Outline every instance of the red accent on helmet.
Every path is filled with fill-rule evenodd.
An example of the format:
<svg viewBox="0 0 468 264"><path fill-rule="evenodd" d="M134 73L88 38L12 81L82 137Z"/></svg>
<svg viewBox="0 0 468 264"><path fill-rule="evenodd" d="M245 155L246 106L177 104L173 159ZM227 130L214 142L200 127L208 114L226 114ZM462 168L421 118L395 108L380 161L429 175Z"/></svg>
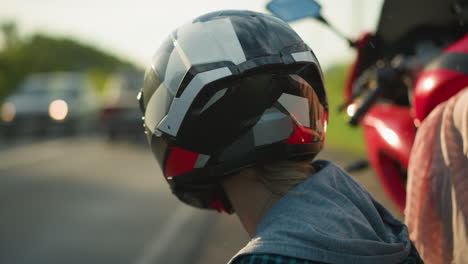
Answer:
<svg viewBox="0 0 468 264"><path fill-rule="evenodd" d="M214 201L209 207L209 209L214 209L218 211L219 213L226 212L227 212L227 211L223 205L221 201L221 200L218 199Z"/></svg>
<svg viewBox="0 0 468 264"><path fill-rule="evenodd" d="M286 140L287 143L292 144L300 144L311 143L313 138L311 129L302 125L294 124L294 131L290 137Z"/></svg>
<svg viewBox="0 0 468 264"><path fill-rule="evenodd" d="M165 169L165 177L172 177L192 171L199 155L198 153L194 153L177 147L172 147L169 155L166 162Z"/></svg>

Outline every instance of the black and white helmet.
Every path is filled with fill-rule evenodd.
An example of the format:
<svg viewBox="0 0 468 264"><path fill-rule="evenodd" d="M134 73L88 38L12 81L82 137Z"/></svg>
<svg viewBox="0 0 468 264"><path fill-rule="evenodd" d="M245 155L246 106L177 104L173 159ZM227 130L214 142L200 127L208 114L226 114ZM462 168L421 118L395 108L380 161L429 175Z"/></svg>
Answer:
<svg viewBox="0 0 468 264"><path fill-rule="evenodd" d="M153 152L174 194L185 203L202 208L210 208L233 212L221 186L222 180L241 169L263 163L287 159L311 159L321 150L324 142L328 116L327 100L319 64L312 51L287 23L273 16L249 11L219 11L204 15L180 27L171 34L158 50L145 74L144 85L138 97L143 114L147 137Z"/></svg>

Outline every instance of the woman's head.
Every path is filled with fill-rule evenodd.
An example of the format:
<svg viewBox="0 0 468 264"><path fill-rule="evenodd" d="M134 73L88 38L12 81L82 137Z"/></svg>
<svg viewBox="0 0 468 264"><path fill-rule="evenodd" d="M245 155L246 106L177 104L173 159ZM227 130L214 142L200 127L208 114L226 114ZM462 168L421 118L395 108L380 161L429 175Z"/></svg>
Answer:
<svg viewBox="0 0 468 264"><path fill-rule="evenodd" d="M139 95L140 105L144 115L146 131L150 145L175 195L188 204L203 208L214 208L232 211L220 183L226 178L242 169L281 160L296 159L311 159L321 150L325 136L328 107L320 67L312 51L286 23L273 16L247 11L219 11L202 16L174 31L159 49L145 75L144 87Z"/></svg>

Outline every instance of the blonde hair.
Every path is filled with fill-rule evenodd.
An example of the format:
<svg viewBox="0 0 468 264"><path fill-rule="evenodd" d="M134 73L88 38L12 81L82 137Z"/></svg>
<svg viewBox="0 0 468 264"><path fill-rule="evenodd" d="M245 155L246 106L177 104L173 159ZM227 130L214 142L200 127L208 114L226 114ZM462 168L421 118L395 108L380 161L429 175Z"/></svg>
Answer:
<svg viewBox="0 0 468 264"><path fill-rule="evenodd" d="M303 182L315 172L314 167L310 163L310 161L296 161L285 160L277 162L261 165L257 165L256 167L252 168L258 180L262 182L268 190L277 195L284 195L297 185Z"/></svg>

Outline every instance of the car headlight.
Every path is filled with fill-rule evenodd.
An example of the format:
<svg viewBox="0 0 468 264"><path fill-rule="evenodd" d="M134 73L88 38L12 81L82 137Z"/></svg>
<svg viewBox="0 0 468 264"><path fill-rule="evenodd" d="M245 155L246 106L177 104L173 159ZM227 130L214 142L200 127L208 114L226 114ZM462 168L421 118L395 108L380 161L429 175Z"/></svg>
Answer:
<svg viewBox="0 0 468 264"><path fill-rule="evenodd" d="M13 103L7 102L8 103L4 103L1 108L1 117L4 122L10 122L14 120L16 113L16 109L14 104Z"/></svg>
<svg viewBox="0 0 468 264"><path fill-rule="evenodd" d="M53 120L60 121L64 120L67 117L68 113L68 104L63 100L56 100L52 102L51 102L49 106L49 115Z"/></svg>

